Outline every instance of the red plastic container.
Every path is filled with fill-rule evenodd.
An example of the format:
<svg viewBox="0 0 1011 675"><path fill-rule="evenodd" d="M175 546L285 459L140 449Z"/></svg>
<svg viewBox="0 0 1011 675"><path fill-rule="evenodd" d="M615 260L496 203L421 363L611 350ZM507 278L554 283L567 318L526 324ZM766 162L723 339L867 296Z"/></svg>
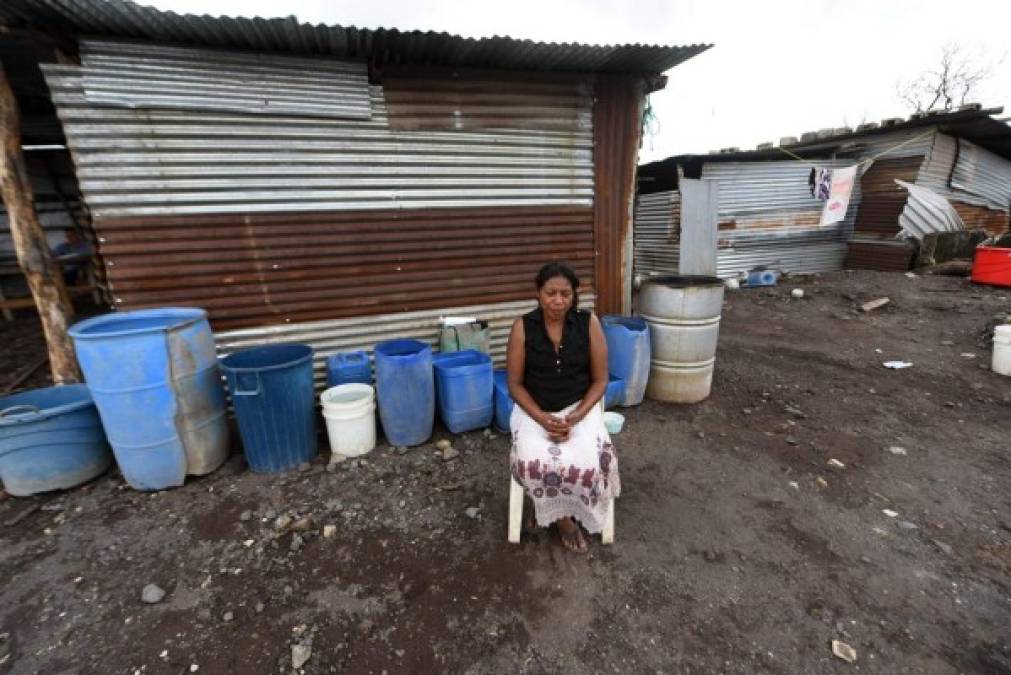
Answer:
<svg viewBox="0 0 1011 675"><path fill-rule="evenodd" d="M1011 248L1002 248L986 246L978 246L975 253L971 278L974 283L1011 287Z"/></svg>

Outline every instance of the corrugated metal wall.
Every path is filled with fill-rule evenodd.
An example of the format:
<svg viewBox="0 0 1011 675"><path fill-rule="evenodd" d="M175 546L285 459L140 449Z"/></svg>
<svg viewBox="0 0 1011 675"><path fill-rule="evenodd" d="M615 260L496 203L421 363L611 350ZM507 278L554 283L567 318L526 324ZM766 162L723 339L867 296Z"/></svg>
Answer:
<svg viewBox="0 0 1011 675"><path fill-rule="evenodd" d="M636 276L644 276L663 274L676 274L678 270L680 217L680 191L674 190L637 196L634 221L634 268Z"/></svg>
<svg viewBox="0 0 1011 675"><path fill-rule="evenodd" d="M149 109L154 108L208 110L362 119L371 117L366 63L304 58L256 53L229 52L138 43L95 41L81 41L80 50L84 74L83 88L88 101L95 104Z"/></svg>
<svg viewBox="0 0 1011 675"><path fill-rule="evenodd" d="M1007 211L1011 205L1011 162L967 141L959 140L957 158L951 177L951 186L986 201L979 206Z"/></svg>
<svg viewBox="0 0 1011 675"><path fill-rule="evenodd" d="M811 165L796 161L776 162L742 162L706 163L702 169L702 178L717 181L719 205L718 275L730 277L762 265L790 273L817 273L842 269L848 239L861 198L859 184L855 187L845 219L840 223L823 227L819 225L824 203L811 195L808 181ZM819 166L838 168L853 165L853 160L817 160Z"/></svg>
<svg viewBox="0 0 1011 675"><path fill-rule="evenodd" d="M645 100L644 84L641 79L610 75L600 75L596 82L593 120L595 197L594 204L594 238L597 258L594 274L595 287L599 309L602 313L625 313L631 310L632 240L632 202L634 195L635 171L641 134L642 110Z"/></svg>
<svg viewBox="0 0 1011 675"><path fill-rule="evenodd" d="M117 308L190 304L207 308L215 328L294 322L528 298L536 271L544 261L557 258L568 259L589 288L593 288L593 216L589 208L529 207L517 209L448 209L156 217L104 219L99 222L101 248Z"/></svg>
<svg viewBox="0 0 1011 675"><path fill-rule="evenodd" d="M913 252L909 245L897 241L900 230L899 219L906 206L908 193L896 183L896 179L911 182L923 174L924 156L907 156L903 157L889 157L875 160L860 178L862 199L856 218L854 231L845 262L847 268L862 269L907 270L911 264Z"/></svg>
<svg viewBox="0 0 1011 675"><path fill-rule="evenodd" d="M338 352L354 350L365 350L371 353L379 342L396 338L408 338L420 340L434 346L438 343L440 318L447 315L472 316L488 322L491 335L491 354L497 366L504 366L506 345L511 326L515 318L535 307L531 288L531 299L501 303L484 303L471 306L461 306L423 311L387 313L371 316L366 323L357 318L350 318L217 332L216 339L219 354L223 356L244 348L266 344L311 344L314 348L314 372L317 390L325 384L325 361L328 356ZM595 304L592 292L580 296L580 305L591 310Z"/></svg>
<svg viewBox="0 0 1011 675"><path fill-rule="evenodd" d="M388 129L381 87L372 87L373 118L367 121L249 115L179 110L136 110L91 105L81 94L79 69L72 66L46 66L46 74L77 165L81 189L95 217L309 210L352 210L559 205L593 205L592 134L512 130L477 132L394 132Z"/></svg>
<svg viewBox="0 0 1011 675"><path fill-rule="evenodd" d="M206 307L227 351L237 334L248 345L285 335L333 352L339 342L326 331L339 329L343 347L401 335L400 312L408 312L431 340L440 315L515 313L532 298L534 273L546 259L568 259L582 278L585 296L593 297L601 253L600 237L621 235L613 221L602 226L594 211L594 149L592 97L585 96L587 77L569 78L558 100L567 121L565 128L538 128L540 118L523 117L529 98L509 99L509 84L490 76L501 99L498 114L519 116L514 128L392 130L382 86L370 86L370 119L337 119L257 111L246 113L217 110L130 108L90 101L81 86L90 66L45 66L45 72L75 160L83 194L92 211L116 306L123 309L174 304ZM615 97L610 110L619 122L629 122L632 105ZM186 95L183 89L164 89L155 78L145 85L147 93L167 92L164 100ZM539 80L531 74L516 85L524 93ZM441 104L430 110L433 120L443 118L449 108ZM149 71L138 66L131 77L143 81ZM621 283L620 268L608 269L607 276ZM636 141L622 138L617 157ZM412 103L400 112L425 112ZM614 181L621 176L605 163Z"/></svg>

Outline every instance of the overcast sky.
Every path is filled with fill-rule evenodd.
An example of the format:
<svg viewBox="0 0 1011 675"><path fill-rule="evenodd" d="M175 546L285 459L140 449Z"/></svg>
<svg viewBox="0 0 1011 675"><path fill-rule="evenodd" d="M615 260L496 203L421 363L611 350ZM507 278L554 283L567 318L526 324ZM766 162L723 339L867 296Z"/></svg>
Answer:
<svg viewBox="0 0 1011 675"><path fill-rule="evenodd" d="M343 2L336 0L215 0L139 0L163 9L202 14L208 11L235 16L277 16L294 14L305 22L391 28L445 31L471 37L501 36L556 42L677 44L713 43L713 49L670 71L667 89L650 97L657 120L642 148L641 161L732 146L748 148L786 135L909 114L895 93L898 80L911 78L935 64L944 43L957 43L978 62L990 65L993 70L978 99L987 106L1005 106L1011 116L1011 0L783 0L750 1L688 0L515 0L484 2L477 0L386 0Z"/></svg>

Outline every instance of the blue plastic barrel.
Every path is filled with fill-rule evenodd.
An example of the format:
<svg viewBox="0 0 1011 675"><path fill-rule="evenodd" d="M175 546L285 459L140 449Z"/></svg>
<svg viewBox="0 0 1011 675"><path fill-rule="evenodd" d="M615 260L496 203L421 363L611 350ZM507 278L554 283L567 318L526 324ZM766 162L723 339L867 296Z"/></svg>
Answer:
<svg viewBox="0 0 1011 675"><path fill-rule="evenodd" d="M213 336L203 310L194 308L165 308L106 314L77 323L68 332L74 339L77 356L122 474L131 486L140 490L157 490L183 484L186 474L206 474L218 467L228 456L229 444L224 393L220 380Z"/></svg>
<svg viewBox="0 0 1011 675"><path fill-rule="evenodd" d="M623 379L625 384L625 392L618 404L622 406L640 405L644 397L650 369L650 334L648 324L640 317L627 317L616 315L604 315L601 320L608 347L608 365L610 375Z"/></svg>
<svg viewBox="0 0 1011 675"><path fill-rule="evenodd" d="M327 388L343 384L355 383L372 384L372 369L368 353L364 351L353 351L351 352L342 352L329 356L326 361L327 377Z"/></svg>
<svg viewBox="0 0 1011 675"><path fill-rule="evenodd" d="M113 459L94 403L86 384L75 384L27 391L0 399L0 477L7 492L15 496L29 496L37 493L74 487L104 473L112 464Z"/></svg>
<svg viewBox="0 0 1011 675"><path fill-rule="evenodd" d="M445 426L454 434L490 426L494 412L494 384L493 365L490 356L476 350L462 350L454 352L437 354L434 358L435 378L438 410Z"/></svg>
<svg viewBox="0 0 1011 675"><path fill-rule="evenodd" d="M505 433L509 433L510 429L510 421L514 403L509 392L506 369L499 369L494 372L494 404L495 408L494 417L496 428Z"/></svg>
<svg viewBox="0 0 1011 675"><path fill-rule="evenodd" d="M306 345L271 345L238 351L222 359L221 364L232 400L247 462L252 471L262 473L286 471L310 460L317 454L316 423L316 409L313 378L313 349Z"/></svg>
<svg viewBox="0 0 1011 675"><path fill-rule="evenodd" d="M625 394L625 382L623 379L610 374L608 384L606 388L605 397L605 409L609 409L619 404L623 401Z"/></svg>
<svg viewBox="0 0 1011 675"><path fill-rule="evenodd" d="M380 417L385 436L390 444L398 446L411 446L421 444L430 438L433 430L435 409L435 392L432 351L430 345L414 340L394 340L381 343L375 348L375 374Z"/></svg>

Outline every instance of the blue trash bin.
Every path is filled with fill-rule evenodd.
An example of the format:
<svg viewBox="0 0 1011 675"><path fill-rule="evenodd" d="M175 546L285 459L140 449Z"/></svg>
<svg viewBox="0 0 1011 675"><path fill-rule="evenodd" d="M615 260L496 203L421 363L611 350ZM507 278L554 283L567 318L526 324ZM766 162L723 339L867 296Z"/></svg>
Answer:
<svg viewBox="0 0 1011 675"><path fill-rule="evenodd" d="M375 373L378 404L383 431L389 443L396 446L414 446L427 441L432 435L435 411L435 390L432 351L430 345L414 340L393 340L381 343L375 347Z"/></svg>
<svg viewBox="0 0 1011 675"><path fill-rule="evenodd" d="M316 411L313 377L313 349L306 345L273 345L239 351L224 358L221 364L231 396L247 462L253 472L264 473L286 471L310 460L317 454Z"/></svg>

